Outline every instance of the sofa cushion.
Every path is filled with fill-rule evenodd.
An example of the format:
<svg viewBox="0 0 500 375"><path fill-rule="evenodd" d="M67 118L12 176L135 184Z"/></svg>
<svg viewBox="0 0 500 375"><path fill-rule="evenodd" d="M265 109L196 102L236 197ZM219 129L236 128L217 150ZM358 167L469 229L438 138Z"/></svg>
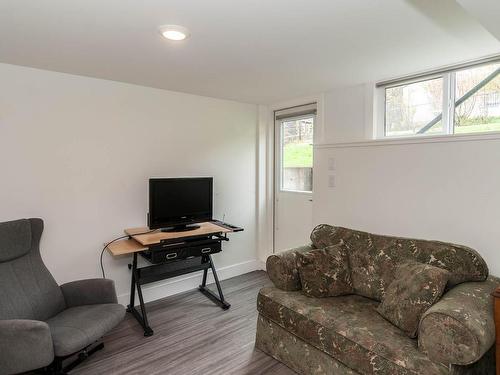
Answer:
<svg viewBox="0 0 500 375"><path fill-rule="evenodd" d="M347 250L341 245L335 245L320 249L315 249L308 252L301 253L297 253L298 259L298 267L303 294L312 297L329 297L350 294L354 293L351 280Z"/></svg>
<svg viewBox="0 0 500 375"><path fill-rule="evenodd" d="M47 321L51 332L54 346L54 351L56 356L64 356L72 354L95 342L121 322L125 314L125 310L123 306L118 304L98 304L94 305L84 305L67 309Z"/></svg>
<svg viewBox="0 0 500 375"><path fill-rule="evenodd" d="M376 313L377 302L357 295L323 298L310 298L297 291L289 292L274 288L264 288L259 291L258 302L258 309L261 314L311 345L335 358L347 366L363 374L445 374L449 372L446 366L432 362L426 355L418 350L416 340L408 338L403 332Z"/></svg>
<svg viewBox="0 0 500 375"><path fill-rule="evenodd" d="M349 250L349 256L353 286L356 294L381 301L386 289L394 278L394 273L397 265L410 260L428 264L448 270L450 274L449 287L468 281L484 281L488 275L488 268L481 256L473 249L463 246L441 242L377 235L341 227L333 227L327 228L324 224L321 229L323 233L330 233L332 243L343 242Z"/></svg>
<svg viewBox="0 0 500 375"><path fill-rule="evenodd" d="M416 337L419 322L422 314L440 298L443 292L449 277L449 272L443 269L422 263L412 262L402 264L397 268L394 281L388 287L380 305L378 306L377 310L382 316L401 329L411 338Z"/></svg>
<svg viewBox="0 0 500 375"><path fill-rule="evenodd" d="M315 248L323 248L341 243L341 241L334 236L335 232L335 227L327 224L318 224L312 231L310 237L312 243Z"/></svg>
<svg viewBox="0 0 500 375"><path fill-rule="evenodd" d="M266 265L266 269L269 277L276 287L285 290L292 291L301 289L301 284L297 266L297 254L310 251L314 248L310 245L299 247L271 255L267 258Z"/></svg>
<svg viewBox="0 0 500 375"><path fill-rule="evenodd" d="M359 373L349 368L328 354L307 343L290 333L280 326L262 315L260 313L257 320L257 329L255 342L255 346L279 361L284 363L298 374L305 375L358 375ZM257 362L256 368L245 371L244 374L274 374L275 372L270 369L263 368L261 362Z"/></svg>

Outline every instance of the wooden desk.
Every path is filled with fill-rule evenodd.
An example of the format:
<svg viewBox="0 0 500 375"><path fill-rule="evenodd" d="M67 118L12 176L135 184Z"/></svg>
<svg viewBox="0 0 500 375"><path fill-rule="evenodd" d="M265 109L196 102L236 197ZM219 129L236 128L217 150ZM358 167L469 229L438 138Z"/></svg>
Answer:
<svg viewBox="0 0 500 375"><path fill-rule="evenodd" d="M142 227L125 229L124 233L132 237L130 238L114 242L107 247L108 251L114 256L130 254L137 252L148 250L149 246L161 243L162 241L166 241L179 239L182 240L191 237L206 236L221 233L230 233L234 231L211 222L204 222L199 224L200 228L189 231L179 232L161 232L159 229L150 233L142 234L150 230L146 227Z"/></svg>
<svg viewBox="0 0 500 375"><path fill-rule="evenodd" d="M229 309L230 305L224 298L211 254L222 251L222 242L229 240L226 234L243 230L244 229L233 226L229 227L213 222L206 222L199 224L200 228L188 231L170 232L164 232L157 230L149 232L149 228L129 228L124 231L130 238L117 241L108 245L107 249L114 256L132 255L133 261L128 266L132 273L131 280L130 302L127 308L143 327L145 336L153 336L153 331L149 325L141 288L144 284L198 271L203 271L202 282L198 289L206 296L223 309ZM212 270L218 294L211 291L206 285L208 269ZM138 267L138 253L154 264L144 267ZM137 289L141 313L135 307L135 293Z"/></svg>

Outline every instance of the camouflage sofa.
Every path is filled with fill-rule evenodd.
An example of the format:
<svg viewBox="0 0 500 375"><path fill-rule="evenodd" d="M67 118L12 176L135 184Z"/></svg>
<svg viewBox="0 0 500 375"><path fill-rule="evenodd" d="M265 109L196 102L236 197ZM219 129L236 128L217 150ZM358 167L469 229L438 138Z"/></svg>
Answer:
<svg viewBox="0 0 500 375"><path fill-rule="evenodd" d="M311 235L312 244L270 256L267 261L267 272L275 286L261 289L258 296L258 313L256 347L272 356L300 374L495 374L494 348L495 334L492 298L490 294L500 282L497 278L488 275L487 265L476 251L467 247L447 243L376 235L340 227L321 225L314 229ZM420 319L417 338L413 340L375 311L393 277L396 266L407 259L444 268L451 274L443 296L426 311ZM336 297L312 298L301 293L301 283L297 266L297 254L340 243L344 244L348 250L354 294Z"/></svg>

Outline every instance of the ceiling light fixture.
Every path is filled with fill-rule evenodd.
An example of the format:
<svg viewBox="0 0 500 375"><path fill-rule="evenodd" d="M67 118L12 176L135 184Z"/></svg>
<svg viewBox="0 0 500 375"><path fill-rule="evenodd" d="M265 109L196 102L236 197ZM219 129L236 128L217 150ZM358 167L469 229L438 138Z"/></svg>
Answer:
<svg viewBox="0 0 500 375"><path fill-rule="evenodd" d="M181 41L187 38L190 34L188 29L182 26L176 25L165 25L159 27L159 30L162 36L167 39L174 41Z"/></svg>

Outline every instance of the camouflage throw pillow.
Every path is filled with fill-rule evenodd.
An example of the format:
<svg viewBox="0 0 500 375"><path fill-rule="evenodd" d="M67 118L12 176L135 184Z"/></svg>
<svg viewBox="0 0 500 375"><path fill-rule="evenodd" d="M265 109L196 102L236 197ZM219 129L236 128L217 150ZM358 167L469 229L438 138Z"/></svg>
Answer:
<svg viewBox="0 0 500 375"><path fill-rule="evenodd" d="M439 300L450 277L450 273L447 270L423 263L413 262L407 262L398 266L395 273L395 277L388 287L380 305L378 307L376 311L386 319L402 330L411 338L416 337L420 319L426 310Z"/></svg>
<svg viewBox="0 0 500 375"><path fill-rule="evenodd" d="M350 272L348 257L346 248L342 245L335 245L320 249L316 249L303 253L297 253L298 258L297 263L303 293L310 297L327 297L351 294L353 293L353 289Z"/></svg>

